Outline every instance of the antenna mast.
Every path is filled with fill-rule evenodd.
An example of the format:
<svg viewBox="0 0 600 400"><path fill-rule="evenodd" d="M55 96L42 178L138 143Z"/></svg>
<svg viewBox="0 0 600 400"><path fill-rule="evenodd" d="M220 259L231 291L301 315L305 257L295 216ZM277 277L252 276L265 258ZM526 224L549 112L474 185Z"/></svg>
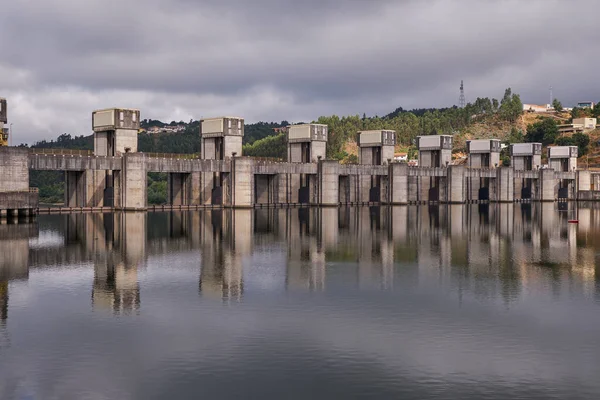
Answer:
<svg viewBox="0 0 600 400"><path fill-rule="evenodd" d="M464 92L464 87L463 80L461 80L460 91L459 102L459 106L460 108L464 108L466 104L466 100Z"/></svg>

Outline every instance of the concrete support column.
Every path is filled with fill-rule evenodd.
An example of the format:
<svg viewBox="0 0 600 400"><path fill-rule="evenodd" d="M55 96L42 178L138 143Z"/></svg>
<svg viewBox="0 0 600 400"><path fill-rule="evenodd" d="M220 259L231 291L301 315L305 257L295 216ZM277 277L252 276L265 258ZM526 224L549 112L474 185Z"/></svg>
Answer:
<svg viewBox="0 0 600 400"><path fill-rule="evenodd" d="M145 154L141 153L125 153L123 156L123 163L121 185L121 203L120 208L124 210L147 210L147 175Z"/></svg>
<svg viewBox="0 0 600 400"><path fill-rule="evenodd" d="M514 172L513 168L504 167L496 168L496 202L513 202L515 197L514 196Z"/></svg>
<svg viewBox="0 0 600 400"><path fill-rule="evenodd" d="M591 191L591 171L579 170L576 173L576 191L575 195L578 200L579 196L579 192L584 191Z"/></svg>
<svg viewBox="0 0 600 400"><path fill-rule="evenodd" d="M283 173L275 176L277 188L276 198L275 202L279 204L286 204L290 203L289 186L290 182L289 181L290 174Z"/></svg>
<svg viewBox="0 0 600 400"><path fill-rule="evenodd" d="M345 204L349 203L350 193L349 179L348 176L339 176L338 179L338 192L339 200L340 204Z"/></svg>
<svg viewBox="0 0 600 400"><path fill-rule="evenodd" d="M232 161L232 189L231 187L232 199L231 206L235 208L246 208L253 207L254 203L254 160L249 158L239 157L235 157Z"/></svg>
<svg viewBox="0 0 600 400"><path fill-rule="evenodd" d="M393 205L404 204L408 204L408 165L404 163L391 163L388 168L389 172L389 176L388 183L389 187L388 191L389 195L389 203Z"/></svg>
<svg viewBox="0 0 600 400"><path fill-rule="evenodd" d="M231 205L232 193L232 174L230 173L221 173L222 195L222 205L227 205L227 206Z"/></svg>
<svg viewBox="0 0 600 400"><path fill-rule="evenodd" d="M205 173L200 173L200 204L206 205L210 205L212 202L212 191L214 186L215 174L212 172Z"/></svg>
<svg viewBox="0 0 600 400"><path fill-rule="evenodd" d="M412 203L415 203L420 201L419 191L420 181L420 177L418 176L409 176L407 180L408 182L407 187L408 189L407 200Z"/></svg>
<svg viewBox="0 0 600 400"><path fill-rule="evenodd" d="M419 201L428 203L431 199L430 198L430 190L435 184L435 177L429 176L424 176L418 177Z"/></svg>
<svg viewBox="0 0 600 400"><path fill-rule="evenodd" d="M83 183L85 186L85 206L90 207L102 207L104 204L104 190L106 186L106 172L103 170L87 170L83 172Z"/></svg>
<svg viewBox="0 0 600 400"><path fill-rule="evenodd" d="M114 195L113 201L113 206L116 210L122 207L122 185L123 171L112 171L113 197ZM108 204L104 203L103 206L108 206Z"/></svg>
<svg viewBox="0 0 600 400"><path fill-rule="evenodd" d="M316 205L320 204L319 203L319 199L318 192L319 184L318 175L316 175L310 174L312 175L307 175L308 179L309 195L309 204Z"/></svg>
<svg viewBox="0 0 600 400"><path fill-rule="evenodd" d="M86 190L86 181L84 177L84 172L80 171L65 171L65 206L70 207L83 207L87 205Z"/></svg>
<svg viewBox="0 0 600 400"><path fill-rule="evenodd" d="M380 202L383 204L389 204L389 200L390 196L389 191L389 182L388 175L378 176L379 180L380 196Z"/></svg>
<svg viewBox="0 0 600 400"><path fill-rule="evenodd" d="M301 175L299 174L292 174L288 176L289 184L289 186L290 202L295 204L299 203L299 192L301 185Z"/></svg>
<svg viewBox="0 0 600 400"><path fill-rule="evenodd" d="M464 166L449 166L447 169L447 180L448 190L447 188L448 203L464 203L466 199L465 194L465 170Z"/></svg>
<svg viewBox="0 0 600 400"><path fill-rule="evenodd" d="M445 177L439 177L435 178L437 181L437 185L439 193L439 202L442 203L448 203L448 189L447 176Z"/></svg>
<svg viewBox="0 0 600 400"><path fill-rule="evenodd" d="M261 174L255 174L254 177L255 184L254 188L255 196L254 200L254 204L273 204L275 201L275 196L276 192L275 187L275 176L271 175Z"/></svg>
<svg viewBox="0 0 600 400"><path fill-rule="evenodd" d="M590 190L600 190L600 174L596 173L592 174L591 175L591 186Z"/></svg>
<svg viewBox="0 0 600 400"><path fill-rule="evenodd" d="M201 172L193 172L186 175L186 180L187 204L192 205L201 205Z"/></svg>
<svg viewBox="0 0 600 400"><path fill-rule="evenodd" d="M321 160L318 164L318 173L317 177L318 181L318 204L325 206L337 206L339 203L339 165L338 161L326 160L328 161Z"/></svg>
<svg viewBox="0 0 600 400"><path fill-rule="evenodd" d="M540 169L539 172L538 182L540 182L540 190L539 197L540 201L555 201L555 186L554 169Z"/></svg>
<svg viewBox="0 0 600 400"><path fill-rule="evenodd" d="M77 172L73 171L64 171L64 204L67 207L77 207L77 197L76 184L77 178L76 176Z"/></svg>
<svg viewBox="0 0 600 400"><path fill-rule="evenodd" d="M361 174L358 177L359 186L358 191L358 202L367 203L370 199L371 179L371 175Z"/></svg>
<svg viewBox="0 0 600 400"><path fill-rule="evenodd" d="M168 203L171 205L177 206L185 204L186 197L184 181L185 181L184 174L178 173L170 173L167 175L167 179Z"/></svg>

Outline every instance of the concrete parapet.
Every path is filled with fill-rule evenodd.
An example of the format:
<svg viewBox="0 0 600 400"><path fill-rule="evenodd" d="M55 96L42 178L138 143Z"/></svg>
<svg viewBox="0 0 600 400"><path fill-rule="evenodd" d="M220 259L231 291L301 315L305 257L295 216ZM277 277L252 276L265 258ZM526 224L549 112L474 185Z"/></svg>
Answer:
<svg viewBox="0 0 600 400"><path fill-rule="evenodd" d="M387 175L389 171L387 166L367 165L349 164L344 165L339 165L340 175L366 175L370 176L381 175Z"/></svg>
<svg viewBox="0 0 600 400"><path fill-rule="evenodd" d="M309 163L293 163L269 161L244 157L244 159L249 159L253 161L253 172L257 174L266 174L273 175L282 173L295 174L302 174L317 175L317 164Z"/></svg>
<svg viewBox="0 0 600 400"><path fill-rule="evenodd" d="M122 157L93 156L85 155L51 154L29 154L29 169L36 170L51 170L74 171L101 170L120 170L122 163Z"/></svg>
<svg viewBox="0 0 600 400"><path fill-rule="evenodd" d="M201 172L205 173L220 172L230 172L230 161L209 159L205 160L197 159L182 159L171 157L162 157L146 156L147 172L180 173L184 173Z"/></svg>

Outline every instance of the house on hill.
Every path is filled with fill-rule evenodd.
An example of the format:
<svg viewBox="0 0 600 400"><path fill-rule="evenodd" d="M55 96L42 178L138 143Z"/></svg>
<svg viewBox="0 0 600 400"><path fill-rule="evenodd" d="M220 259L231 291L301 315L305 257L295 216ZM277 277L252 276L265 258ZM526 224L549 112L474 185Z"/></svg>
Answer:
<svg viewBox="0 0 600 400"><path fill-rule="evenodd" d="M407 162L408 160L408 153L399 152L395 152L397 153L394 153L394 161L399 162Z"/></svg>
<svg viewBox="0 0 600 400"><path fill-rule="evenodd" d="M527 112L544 113L553 111L555 109L549 104L544 105L528 104L523 104L523 111Z"/></svg>

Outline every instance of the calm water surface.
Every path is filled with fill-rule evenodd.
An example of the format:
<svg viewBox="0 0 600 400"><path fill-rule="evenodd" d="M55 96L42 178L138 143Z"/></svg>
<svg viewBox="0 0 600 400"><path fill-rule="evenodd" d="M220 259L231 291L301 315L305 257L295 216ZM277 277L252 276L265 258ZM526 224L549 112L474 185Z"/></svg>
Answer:
<svg viewBox="0 0 600 400"><path fill-rule="evenodd" d="M0 399L236 399L240 398L305 399L395 398L414 399L600 399L600 209L551 204L512 205L472 206L217 211L39 216L33 224L0 224ZM578 214L580 225L566 223Z"/></svg>

